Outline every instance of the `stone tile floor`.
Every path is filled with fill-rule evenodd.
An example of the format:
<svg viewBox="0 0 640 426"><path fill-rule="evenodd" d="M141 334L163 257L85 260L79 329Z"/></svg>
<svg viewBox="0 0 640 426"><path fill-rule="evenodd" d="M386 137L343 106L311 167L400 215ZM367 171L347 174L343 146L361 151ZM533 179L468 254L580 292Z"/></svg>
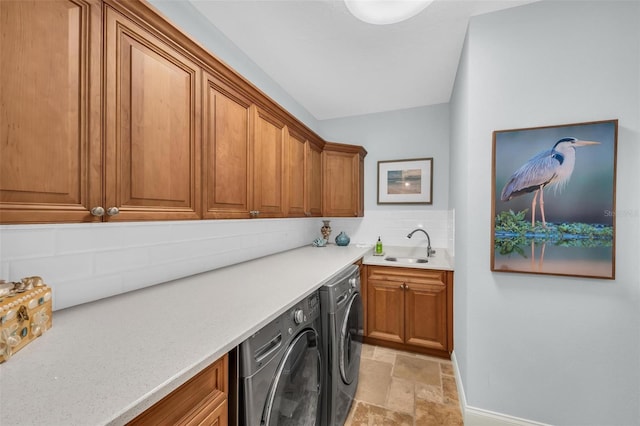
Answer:
<svg viewBox="0 0 640 426"><path fill-rule="evenodd" d="M369 345L363 345L358 388L352 408L344 426L454 426L463 425L452 364L449 360Z"/></svg>

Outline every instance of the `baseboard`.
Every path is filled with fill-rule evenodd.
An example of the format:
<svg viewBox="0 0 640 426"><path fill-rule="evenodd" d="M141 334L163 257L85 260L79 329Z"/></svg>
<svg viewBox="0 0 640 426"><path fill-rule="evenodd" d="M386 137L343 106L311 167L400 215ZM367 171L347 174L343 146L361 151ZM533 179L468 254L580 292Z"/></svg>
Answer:
<svg viewBox="0 0 640 426"><path fill-rule="evenodd" d="M456 384L458 392L460 407L463 417L465 426L551 426L547 424L520 418L479 408L468 405L466 400L466 396L463 384L461 380L457 362L454 351L451 355L451 359L453 366Z"/></svg>

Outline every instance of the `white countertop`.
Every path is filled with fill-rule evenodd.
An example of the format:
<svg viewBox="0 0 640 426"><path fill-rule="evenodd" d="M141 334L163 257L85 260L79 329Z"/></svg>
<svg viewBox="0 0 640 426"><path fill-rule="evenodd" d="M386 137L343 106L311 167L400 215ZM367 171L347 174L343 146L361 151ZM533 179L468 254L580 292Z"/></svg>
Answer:
<svg viewBox="0 0 640 426"><path fill-rule="evenodd" d="M391 262L384 259L389 256L400 257L405 257L422 258L426 257L426 247L422 246L418 247L388 246L384 246L383 255L374 255L371 251L364 256L363 260L363 264L372 265L398 267L406 267L422 269L454 270L454 260L448 253L447 249L435 248L436 253L428 258L428 263L414 263L408 264L400 262Z"/></svg>
<svg viewBox="0 0 640 426"><path fill-rule="evenodd" d="M0 425L40 425L55 426L124 424L171 392L212 362L219 358L301 299L318 288L347 266L361 258L372 249L354 246L342 247L331 245L323 248L305 247L193 276L53 313L53 327L0 366Z"/></svg>

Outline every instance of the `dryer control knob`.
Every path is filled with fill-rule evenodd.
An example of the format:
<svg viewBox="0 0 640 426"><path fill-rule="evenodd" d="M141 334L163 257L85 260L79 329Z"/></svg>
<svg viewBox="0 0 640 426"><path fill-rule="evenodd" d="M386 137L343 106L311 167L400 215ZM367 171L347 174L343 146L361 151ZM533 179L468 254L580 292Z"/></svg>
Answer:
<svg viewBox="0 0 640 426"><path fill-rule="evenodd" d="M354 277L353 277L349 279L349 282L352 288L356 288L357 283L357 279Z"/></svg>
<svg viewBox="0 0 640 426"><path fill-rule="evenodd" d="M302 309L298 309L294 311L293 317L295 324L299 325L300 324L304 321L304 313Z"/></svg>

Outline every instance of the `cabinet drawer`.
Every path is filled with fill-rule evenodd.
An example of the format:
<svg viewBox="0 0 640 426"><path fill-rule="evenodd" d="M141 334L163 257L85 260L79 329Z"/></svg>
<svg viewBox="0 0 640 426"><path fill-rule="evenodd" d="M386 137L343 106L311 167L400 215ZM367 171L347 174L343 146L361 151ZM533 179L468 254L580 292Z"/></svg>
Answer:
<svg viewBox="0 0 640 426"><path fill-rule="evenodd" d="M226 426L228 423L228 407L226 395L222 393L213 394L199 406L195 408L178 422L176 424L183 426Z"/></svg>
<svg viewBox="0 0 640 426"><path fill-rule="evenodd" d="M216 422L208 423L204 420L214 417L222 418L213 414L222 406L226 407L228 388L228 354L202 370L202 371L129 423L129 425L141 425L208 424L217 424ZM225 411L224 418L228 415Z"/></svg>
<svg viewBox="0 0 640 426"><path fill-rule="evenodd" d="M400 282L405 283L434 284L438 283L442 284L446 284L446 271L438 270L396 267L388 267L368 266L368 279L383 281Z"/></svg>

